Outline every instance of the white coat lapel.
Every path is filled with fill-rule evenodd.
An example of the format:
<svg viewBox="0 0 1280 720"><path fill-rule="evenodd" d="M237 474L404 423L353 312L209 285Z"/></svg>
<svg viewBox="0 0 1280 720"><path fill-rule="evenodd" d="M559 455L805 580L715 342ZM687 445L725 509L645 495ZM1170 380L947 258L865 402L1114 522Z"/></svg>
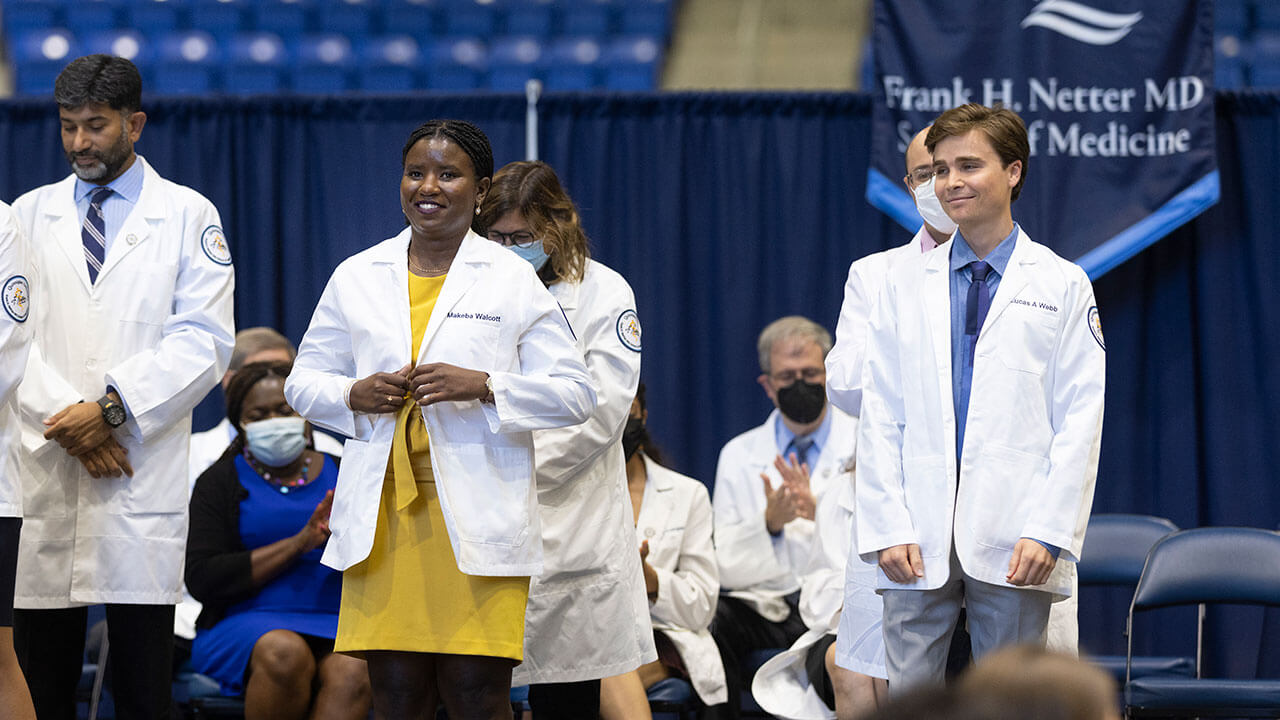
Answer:
<svg viewBox="0 0 1280 720"><path fill-rule="evenodd" d="M1020 230L1004 276L1001 279L987 315L979 332L979 342L987 334L989 329L1028 283L1030 277L1023 266L1035 265L1035 257L1030 246L1030 239Z"/></svg>
<svg viewBox="0 0 1280 720"><path fill-rule="evenodd" d="M401 350L395 354L394 367L379 368L380 371L393 372L412 360L412 337L408 287L407 250L411 231L407 228L392 240L381 244L379 256L372 261L378 268L372 276L373 287L366 289L370 296L380 298L382 303L370 303L371 308L392 308L378 312L380 317L395 327L389 328Z"/></svg>
<svg viewBox="0 0 1280 720"><path fill-rule="evenodd" d="M75 176L73 175L59 183L52 191L55 195L55 201L46 205L44 214L47 225L47 237L32 238L31 243L55 242L61 250L87 293L92 292L80 227L81 223L75 203Z"/></svg>
<svg viewBox="0 0 1280 720"><path fill-rule="evenodd" d="M950 268L950 258L951 246L926 255L922 305L927 311L922 313L926 319L930 335L935 365L939 370L940 376L946 378L944 394L948 408L952 405L950 376L952 372L951 347Z"/></svg>
<svg viewBox="0 0 1280 720"><path fill-rule="evenodd" d="M645 457L647 480L643 501L637 523L642 538L650 543L651 558L659 549L660 543L675 513L674 489L669 479L665 475L665 470L653 463L649 458Z"/></svg>
<svg viewBox="0 0 1280 720"><path fill-rule="evenodd" d="M99 281L121 263L123 258L151 237L154 226L163 221L166 215L163 200L158 185L158 176L142 157L138 157L136 161L142 163L143 173L143 182L138 201L113 239L99 275Z"/></svg>
<svg viewBox="0 0 1280 720"><path fill-rule="evenodd" d="M468 231L457 252L434 308L422 341L417 362L421 363L433 338L445 320L447 314L476 282L489 265L489 260L484 255L485 246L480 244L492 242L478 236L472 231Z"/></svg>

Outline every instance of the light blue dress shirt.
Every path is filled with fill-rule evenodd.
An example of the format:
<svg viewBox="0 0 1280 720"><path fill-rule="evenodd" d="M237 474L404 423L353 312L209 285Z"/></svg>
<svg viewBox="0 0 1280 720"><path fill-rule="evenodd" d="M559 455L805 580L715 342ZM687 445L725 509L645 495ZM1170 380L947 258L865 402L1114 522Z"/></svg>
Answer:
<svg viewBox="0 0 1280 720"><path fill-rule="evenodd" d="M952 241L950 256L951 353L952 363L953 398L957 429L957 462L962 457L965 428L972 384L972 368L969 342L976 342L976 335L971 340L964 331L968 292L973 277L967 265L979 259L958 230ZM1015 223L1012 232L983 259L992 268L985 278L993 302L1000 282L1005 273L1016 243L1020 227ZM1050 551L1056 559L1060 553L1060 548L1032 538Z"/></svg>
<svg viewBox="0 0 1280 720"><path fill-rule="evenodd" d="M797 437L780 418L776 425L775 435L776 443L779 452L784 458L789 460L790 453L795 452L800 463L808 462L811 472L816 466L830 433L832 412L830 403L827 403L823 420L815 430L806 436ZM796 446L796 440L812 440L813 444L808 450L807 454L802 455Z"/></svg>
<svg viewBox="0 0 1280 720"><path fill-rule="evenodd" d="M105 186L115 191L102 203L104 225L105 247L104 257L108 257L115 237L138 201L143 183L144 175L141 158L136 156L131 166L121 175ZM102 186L77 178L75 184L75 198L80 224L83 224L89 208L92 193Z"/></svg>

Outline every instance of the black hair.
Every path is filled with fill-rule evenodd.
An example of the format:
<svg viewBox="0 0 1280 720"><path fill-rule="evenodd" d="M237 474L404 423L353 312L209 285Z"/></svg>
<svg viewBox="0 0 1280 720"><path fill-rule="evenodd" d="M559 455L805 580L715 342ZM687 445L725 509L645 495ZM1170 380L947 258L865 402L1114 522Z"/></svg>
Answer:
<svg viewBox="0 0 1280 720"><path fill-rule="evenodd" d="M54 89L54 100L60 107L70 110L93 104L104 104L119 112L135 112L141 110L142 80L137 67L128 59L104 54L95 54L78 58L67 65L56 79Z"/></svg>
<svg viewBox="0 0 1280 720"><path fill-rule="evenodd" d="M473 165L477 178L492 178L494 170L492 149L488 137L476 126L463 120L437 119L424 123L411 133L402 150L402 166L406 162L408 154L414 145L422 139L442 137L454 143L467 154Z"/></svg>
<svg viewBox="0 0 1280 720"><path fill-rule="evenodd" d="M667 466L665 455L653 439L648 430L646 422L640 446L646 456L660 465ZM642 419L647 409L646 398L646 385L642 382L637 386L636 401L638 402Z"/></svg>
<svg viewBox="0 0 1280 720"><path fill-rule="evenodd" d="M292 367L292 363L276 361L250 363L236 371L228 385L225 395L225 401L228 418L236 430L237 435L227 452L238 455L244 447L245 438L241 417L245 401L250 391L261 381L273 377L283 380L286 379Z"/></svg>

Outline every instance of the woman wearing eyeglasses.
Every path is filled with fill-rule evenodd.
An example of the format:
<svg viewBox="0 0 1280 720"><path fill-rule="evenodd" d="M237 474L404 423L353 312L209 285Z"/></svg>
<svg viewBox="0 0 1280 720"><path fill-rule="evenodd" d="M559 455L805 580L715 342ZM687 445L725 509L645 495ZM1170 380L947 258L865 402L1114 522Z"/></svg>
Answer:
<svg viewBox="0 0 1280 720"><path fill-rule="evenodd" d="M585 423L572 427L534 432L537 484L546 568L530 585L523 664L516 668L513 684L530 684L530 701L535 717L598 718L600 679L625 673L656 659L643 576L635 543L621 438L640 376L641 332L631 287L618 273L590 258L588 242L574 205L549 165L536 161L510 163L495 174L489 193L474 224L476 230L530 262L566 314L598 391L598 407ZM637 680L628 689L646 713L643 688Z"/></svg>

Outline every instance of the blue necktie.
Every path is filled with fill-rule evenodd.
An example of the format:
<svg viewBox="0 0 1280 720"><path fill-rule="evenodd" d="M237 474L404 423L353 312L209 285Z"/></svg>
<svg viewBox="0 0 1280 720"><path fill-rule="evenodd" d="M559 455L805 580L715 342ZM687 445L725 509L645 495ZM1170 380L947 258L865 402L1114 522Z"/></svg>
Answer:
<svg viewBox="0 0 1280 720"><path fill-rule="evenodd" d="M810 471L814 469L808 458L809 452L813 447L815 443L812 439L806 439L802 440L796 437L791 444L791 451L787 453L788 457L793 451L796 456L798 463L803 464L809 463Z"/></svg>
<svg viewBox="0 0 1280 720"><path fill-rule="evenodd" d="M969 346L969 364L972 368L976 345L976 341L990 306L990 292L986 280L988 274L992 268L985 261L975 261L968 264L972 277L968 290L965 313L965 335L971 336Z"/></svg>
<svg viewBox="0 0 1280 720"><path fill-rule="evenodd" d="M82 240L91 284L95 282L105 260L105 223L101 207L106 198L114 191L109 188L100 188L94 191L82 226Z"/></svg>

